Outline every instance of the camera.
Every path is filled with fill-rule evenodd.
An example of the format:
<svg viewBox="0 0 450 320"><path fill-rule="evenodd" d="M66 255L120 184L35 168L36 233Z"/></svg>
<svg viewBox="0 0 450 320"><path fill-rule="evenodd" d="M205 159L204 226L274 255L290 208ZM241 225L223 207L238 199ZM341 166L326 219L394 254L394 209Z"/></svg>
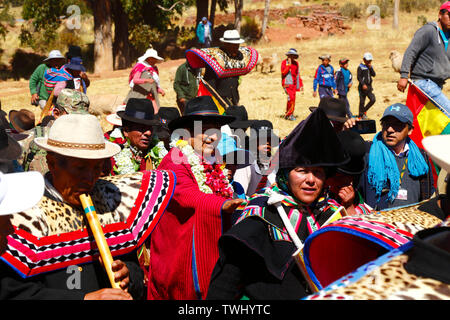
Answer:
<svg viewBox="0 0 450 320"><path fill-rule="evenodd" d="M350 129L357 132L360 134L369 134L376 133L376 124L375 120L360 120L356 122L355 126Z"/></svg>

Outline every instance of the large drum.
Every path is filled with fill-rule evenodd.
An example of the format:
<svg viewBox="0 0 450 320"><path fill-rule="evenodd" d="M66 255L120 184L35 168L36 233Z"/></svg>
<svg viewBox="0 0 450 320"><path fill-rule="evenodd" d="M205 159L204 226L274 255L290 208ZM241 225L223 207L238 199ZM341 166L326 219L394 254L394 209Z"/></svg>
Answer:
<svg viewBox="0 0 450 320"><path fill-rule="evenodd" d="M334 222L313 233L306 239L303 251L306 269L311 279L320 290L333 282L354 271L359 267L411 241L413 237L418 231L436 226L443 221L425 212L418 210L419 204L385 211L376 212L361 216L348 216Z"/></svg>

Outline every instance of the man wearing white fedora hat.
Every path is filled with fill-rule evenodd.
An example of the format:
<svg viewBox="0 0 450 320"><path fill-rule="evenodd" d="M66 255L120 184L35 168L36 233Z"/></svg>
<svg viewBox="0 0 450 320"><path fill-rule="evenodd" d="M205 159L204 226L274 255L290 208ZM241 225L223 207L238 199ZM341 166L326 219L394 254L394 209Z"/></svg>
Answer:
<svg viewBox="0 0 450 320"><path fill-rule="evenodd" d="M21 259L13 242L8 241L8 255L0 257L7 263L0 262L0 298L43 299L97 299L118 300L137 299L142 297L144 276L137 259L136 247L128 241L120 243L126 230L125 226L117 229L118 225L124 225L134 221L140 226L141 208L135 217L129 210L134 206L142 207L145 212L151 212L157 205L137 202L141 191L151 197L158 184L153 184L154 179L159 172L149 172L110 180L106 178L100 179L105 161L120 151L120 147L104 139L102 129L99 122L95 116L82 114L67 114L56 119L49 132L48 137L35 138L35 143L47 151L47 161L50 172L45 175L45 193L39 204L15 217L11 221L12 225L21 227L24 246L37 237L48 245L40 248L41 242L33 243L31 250L36 246L45 251L50 243L52 248L51 260L47 254L37 257L37 263L28 267L33 270L26 272L22 265L28 266L26 260ZM111 265L114 277L120 288L110 288L105 271L98 262L98 250L92 247L93 238L88 229L84 215L87 209L81 206L80 194L91 194L93 203L113 256L121 255L120 260L115 258ZM116 232L107 231L111 224ZM146 220L141 222L150 228ZM46 267L33 269L35 265ZM140 231L137 237L144 236ZM148 179L152 182L146 187Z"/></svg>
<svg viewBox="0 0 450 320"><path fill-rule="evenodd" d="M218 78L212 68L207 65L205 72L204 78L223 99L227 102L229 106L234 105L238 105L240 99L238 90L239 82L239 76L234 76ZM222 52L224 56L229 62L229 64L238 63L244 59L243 53L239 50L241 44L245 42L245 40L241 38L239 32L236 30L226 30L220 40L221 44L219 48Z"/></svg>
<svg viewBox="0 0 450 320"><path fill-rule="evenodd" d="M41 109L45 107L46 102L50 95L47 91L44 84L44 77L45 71L49 68L55 68L59 69L64 64L66 60L59 50L52 50L49 54L47 58L43 60L43 63L38 66L34 71L30 78L29 82L29 86L31 97L31 105L40 105Z"/></svg>

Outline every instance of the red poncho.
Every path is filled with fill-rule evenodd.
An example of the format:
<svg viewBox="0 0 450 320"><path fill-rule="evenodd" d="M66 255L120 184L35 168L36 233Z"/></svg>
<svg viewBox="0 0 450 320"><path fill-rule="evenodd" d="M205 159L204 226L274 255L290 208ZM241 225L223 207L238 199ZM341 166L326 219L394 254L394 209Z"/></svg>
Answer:
<svg viewBox="0 0 450 320"><path fill-rule="evenodd" d="M196 180L185 157L178 148L172 148L162 161L158 169L174 171L177 179L175 191L170 203L158 225L151 236L148 296L148 300L166 300L170 299L183 300L202 299L206 297L211 274L219 256L218 249L218 239L223 233L221 208L226 199L212 194L207 194L200 191ZM183 159L181 164L174 163L171 159ZM230 216L225 217L228 223Z"/></svg>

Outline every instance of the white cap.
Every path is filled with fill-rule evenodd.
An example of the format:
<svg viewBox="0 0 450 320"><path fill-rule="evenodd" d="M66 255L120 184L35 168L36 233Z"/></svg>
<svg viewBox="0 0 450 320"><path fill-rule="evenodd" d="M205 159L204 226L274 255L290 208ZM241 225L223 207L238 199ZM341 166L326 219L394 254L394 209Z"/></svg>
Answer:
<svg viewBox="0 0 450 320"><path fill-rule="evenodd" d="M110 114L106 116L106 119L110 124L118 126L122 126L122 120L117 114L117 112L121 111L125 111L126 105L124 104L122 105L118 105L116 108L115 113Z"/></svg>
<svg viewBox="0 0 450 320"><path fill-rule="evenodd" d="M29 209L39 202L43 195L45 186L42 174L36 171L30 171L28 172L22 172L5 174L0 172L0 215L7 215L23 211Z"/></svg>
<svg viewBox="0 0 450 320"><path fill-rule="evenodd" d="M46 61L52 59L65 58L61 53L59 50L52 50L49 54L47 58L43 60Z"/></svg>
<svg viewBox="0 0 450 320"><path fill-rule="evenodd" d="M370 52L366 52L363 57L364 59L368 61L372 61L373 59L373 57L371 53Z"/></svg>

